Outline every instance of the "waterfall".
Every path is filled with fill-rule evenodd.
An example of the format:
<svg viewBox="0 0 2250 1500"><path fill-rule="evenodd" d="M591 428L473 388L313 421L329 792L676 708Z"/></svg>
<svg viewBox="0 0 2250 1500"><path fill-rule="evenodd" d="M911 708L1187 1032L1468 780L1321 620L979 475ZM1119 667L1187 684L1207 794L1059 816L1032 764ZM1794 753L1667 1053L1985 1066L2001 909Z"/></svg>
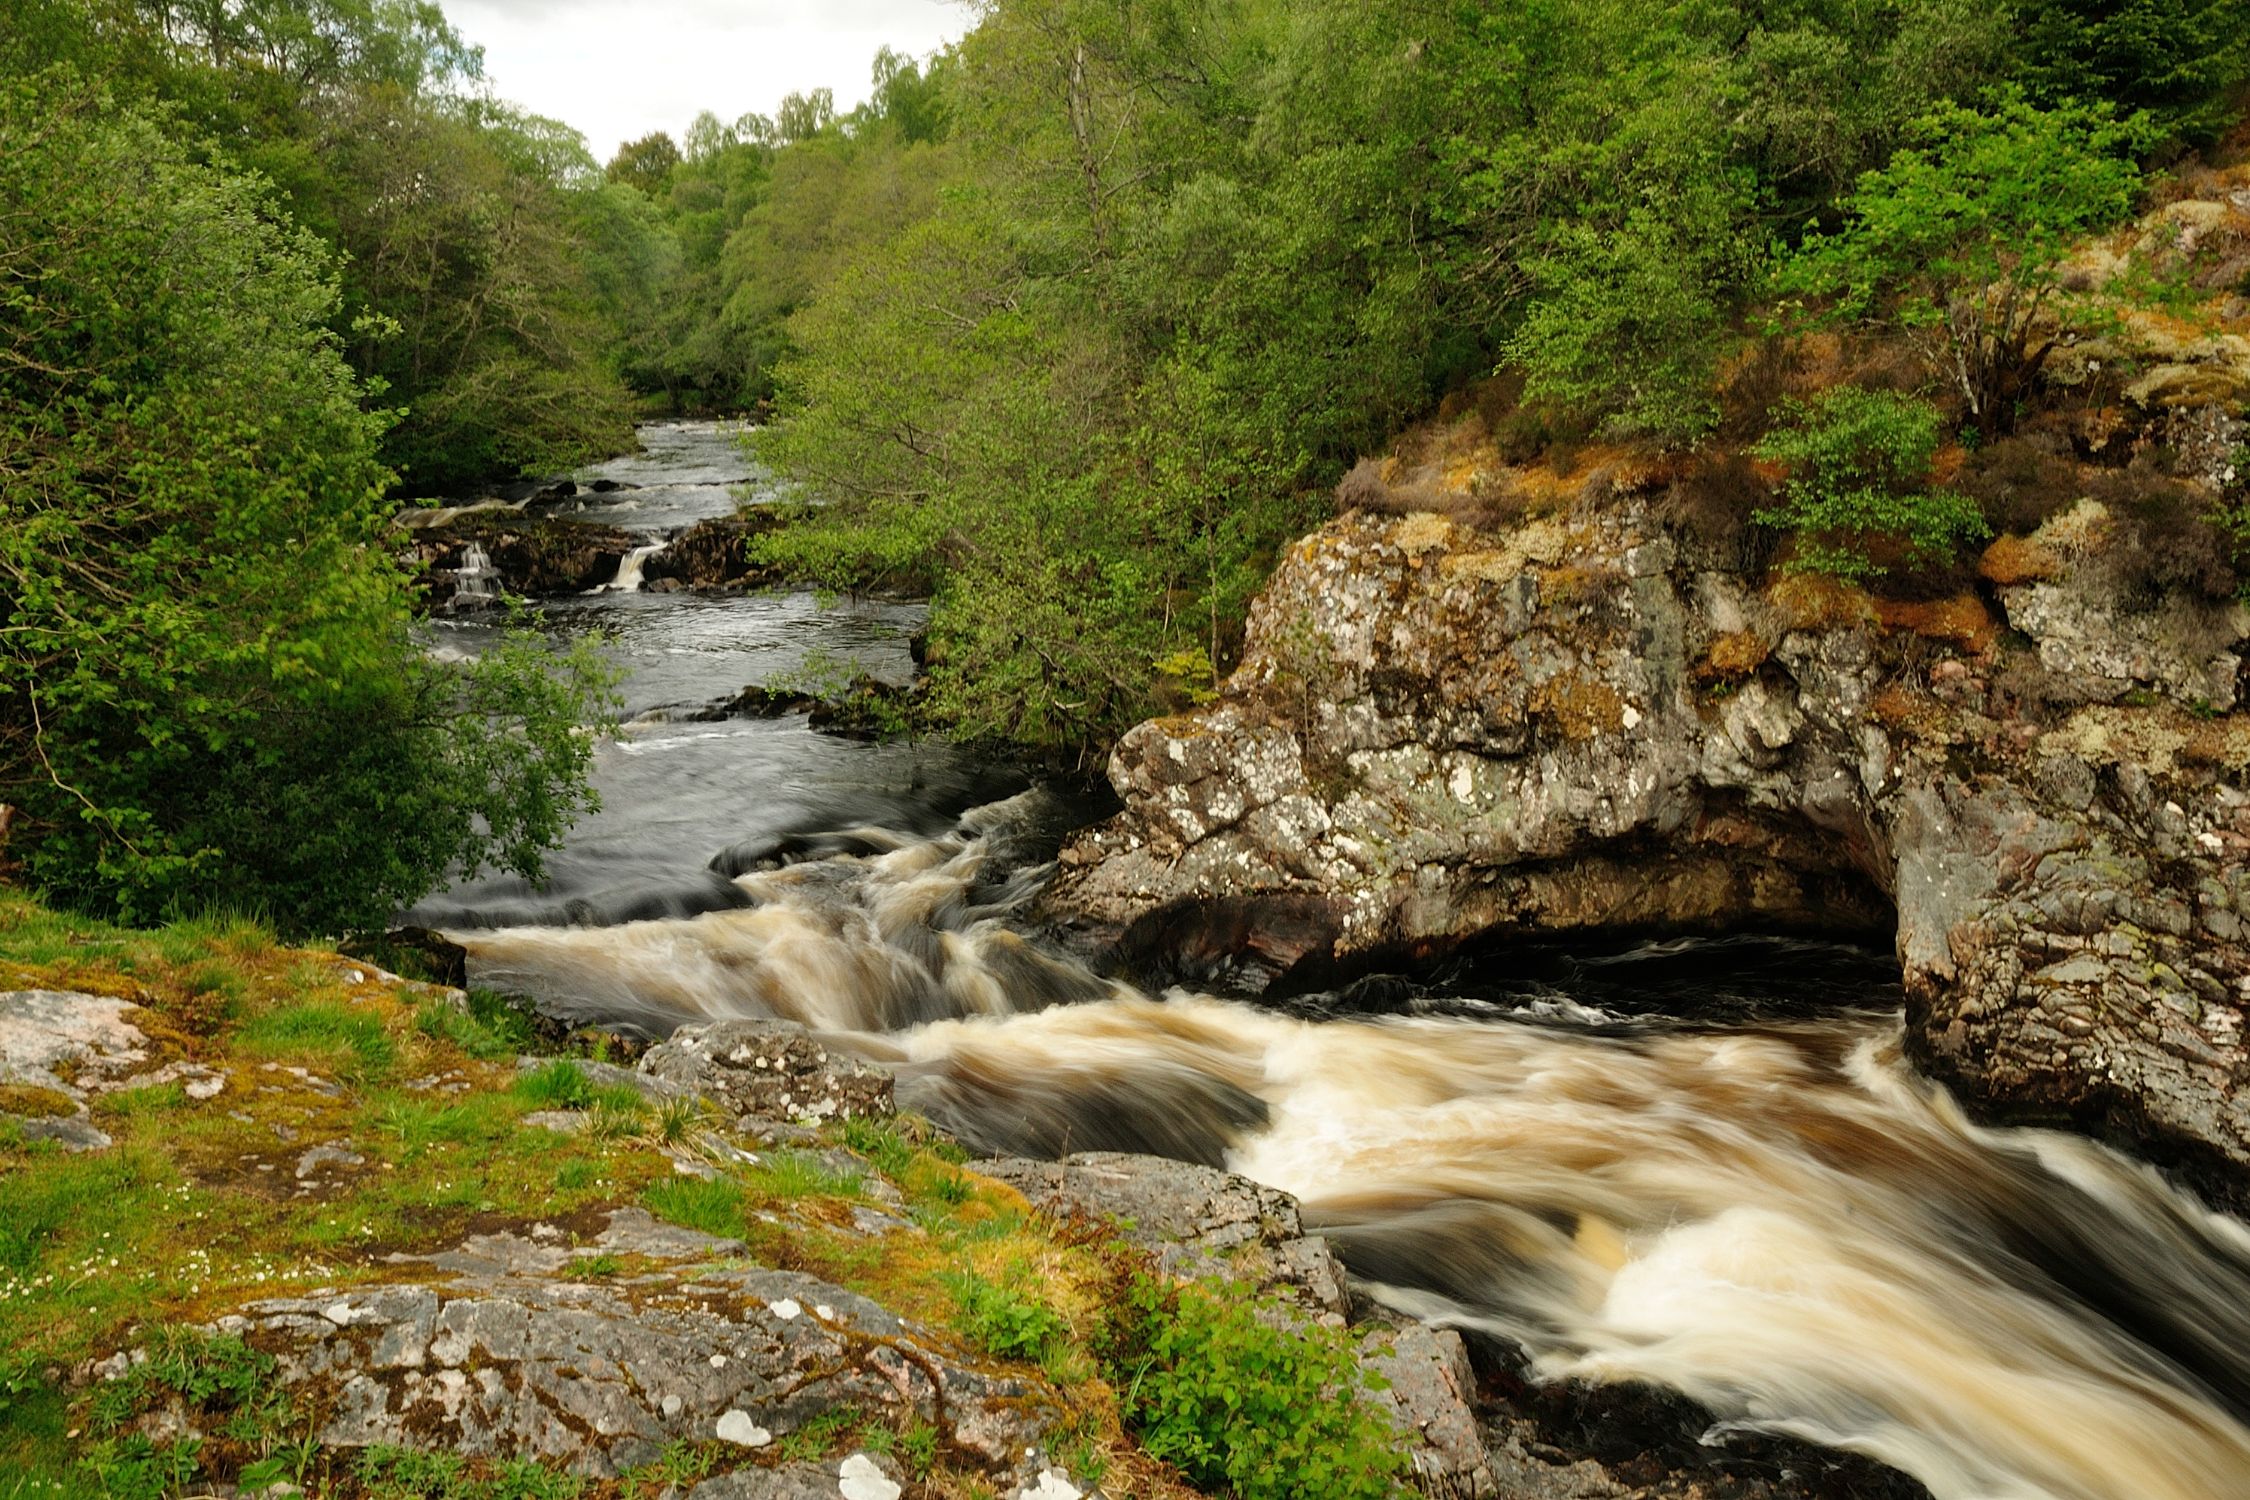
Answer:
<svg viewBox="0 0 2250 1500"><path fill-rule="evenodd" d="M1137 1150L1218 1163L1296 1195L1369 1292L1402 1312L1511 1340L1537 1379L1651 1383L1691 1396L1730 1431L1776 1434L1869 1455L1916 1477L1942 1500L2212 1500L2250 1493L2250 1233L2114 1150L2062 1132L1980 1127L1906 1062L1900 1016L1871 1009L1719 1027L1625 1017L1554 998L1512 1009L1466 998L1406 1015L1319 1019L1179 992L1154 998L1043 951L1005 924L1042 883L1017 837L1028 799L977 810L941 839L859 833L847 851L751 871L736 882L752 905L676 921L461 932L477 983L522 990L565 1014L660 1032L687 1020L779 1014L898 1070L900 1099L986 1152Z"/></svg>
<svg viewBox="0 0 2250 1500"><path fill-rule="evenodd" d="M643 587L645 565L649 559L665 549L666 542L660 541L633 549L621 559L616 576L610 582L587 591L593 594L609 592L635 592Z"/></svg>
<svg viewBox="0 0 2250 1500"><path fill-rule="evenodd" d="M454 613L496 607L500 599L498 586L499 572L480 543L471 541L465 546L461 562L454 571L455 589L447 607Z"/></svg>

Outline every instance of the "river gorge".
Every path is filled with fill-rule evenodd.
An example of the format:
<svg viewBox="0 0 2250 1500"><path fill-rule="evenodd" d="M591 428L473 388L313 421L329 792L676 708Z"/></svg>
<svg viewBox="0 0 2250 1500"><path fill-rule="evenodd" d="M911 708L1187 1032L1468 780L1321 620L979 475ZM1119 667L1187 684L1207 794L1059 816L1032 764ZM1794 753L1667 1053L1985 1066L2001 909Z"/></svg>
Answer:
<svg viewBox="0 0 2250 1500"><path fill-rule="evenodd" d="M1418 963L1260 972L1223 995L1141 987L1188 965L1147 945L1098 969L1058 936L1049 894L1060 851L1083 864L1094 803L940 745L872 745L812 733L802 719L694 721L688 711L823 662L905 681L915 608L782 592L718 597L622 590L546 604L546 625L564 635L596 627L626 674L628 724L597 758L604 809L575 832L544 887L477 881L412 913L464 945L474 982L529 997L553 1014L653 1037L711 1019L781 1016L897 1074L900 1099L978 1150L1043 1158L1089 1150L1140 1152L1225 1168L1296 1196L1368 1294L1400 1312L1467 1331L1489 1358L1541 1382L1658 1387L1694 1402L1715 1452L1746 1434L1786 1438L1875 1459L1945 1500L2203 1500L2236 1493L2250 1468L2250 1231L2117 1150L2060 1130L1981 1125L1913 1062L1897 963L1849 929L1827 939L1776 905L1763 936L1527 936ZM595 474L647 486L588 499L587 513L648 535L730 510L730 436L715 427L652 430L647 456ZM441 649L475 650L479 625L441 626Z"/></svg>

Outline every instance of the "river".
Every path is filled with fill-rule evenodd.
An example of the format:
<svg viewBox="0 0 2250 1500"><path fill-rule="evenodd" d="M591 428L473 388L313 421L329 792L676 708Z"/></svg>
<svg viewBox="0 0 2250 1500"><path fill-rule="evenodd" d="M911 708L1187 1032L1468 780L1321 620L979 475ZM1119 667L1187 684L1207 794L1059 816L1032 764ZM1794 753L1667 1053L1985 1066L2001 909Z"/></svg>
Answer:
<svg viewBox="0 0 2250 1500"><path fill-rule="evenodd" d="M730 1016L790 1016L899 1071L901 1099L987 1151L1141 1150L1223 1165L1297 1195L1360 1278L1393 1307L1520 1347L1540 1380L1654 1384L1712 1413L1708 1442L1767 1433L1864 1455L1912 1476L1942 1500L2236 1500L2250 1493L2250 1233L2108 1148L2065 1133L1978 1127L1905 1061L1894 970L1879 956L1800 942L1661 942L1610 953L1534 952L1273 1006L1175 991L1155 996L1045 949L1019 925L1076 806L1012 773L937 747L872 747L813 735L800 720L690 725L667 714L830 656L899 679L917 612L904 606L610 593L550 608L552 630L609 629L637 720L596 758L604 809L574 832L545 890L492 879L461 887L423 910L466 945L476 980L532 996L559 1013L660 1034L683 1022ZM649 487L590 503L589 515L652 533L724 509L730 480L752 480L721 428L674 427L648 433L649 454L600 473Z"/></svg>

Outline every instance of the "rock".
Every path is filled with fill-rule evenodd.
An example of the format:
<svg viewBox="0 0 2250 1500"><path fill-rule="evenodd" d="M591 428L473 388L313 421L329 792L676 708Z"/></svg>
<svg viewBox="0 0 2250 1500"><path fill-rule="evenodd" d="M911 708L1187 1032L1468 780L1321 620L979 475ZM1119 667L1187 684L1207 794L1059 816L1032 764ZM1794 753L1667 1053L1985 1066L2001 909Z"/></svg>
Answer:
<svg viewBox="0 0 2250 1500"><path fill-rule="evenodd" d="M1007 1158L978 1161L972 1169L1018 1190L1034 1209L1056 1220L1084 1220L1116 1227L1123 1239L1151 1253L1166 1272L1181 1279L1218 1277L1246 1281L1333 1321L1341 1321L1348 1305L1344 1271L1322 1240L1305 1234L1296 1202L1289 1195L1230 1173L1155 1157L1112 1153L1079 1153L1056 1163Z"/></svg>
<svg viewBox="0 0 2250 1500"><path fill-rule="evenodd" d="M1108 769L1124 811L1068 846L1038 915L1061 940L1116 964L1161 947L1191 960L1165 977L1296 989L1510 935L1777 930L1895 940L1917 1056L1988 1115L2076 1121L2154 1152L2229 1201L2250 1202L2250 944L2250 716L2234 708L2250 610L2175 597L2152 608L2118 594L2099 506L2053 521L1997 590L2010 633L1917 635L1912 610L1886 628L1867 599L1841 586L1712 572L1643 498L1626 495L1492 531L1429 515L1346 515L1291 548L1252 612L1242 664L1210 707L1141 725L1121 739ZM1722 646L1741 670L1715 678L1701 670Z"/></svg>
<svg viewBox="0 0 2250 1500"><path fill-rule="evenodd" d="M128 1085L188 1079L190 1088L219 1077L207 1069L178 1066L154 1072L155 1050L149 1038L127 1018L137 1007L115 998L67 992L32 990L0 992L0 1115L13 1119L24 1139L53 1141L72 1151L107 1149L113 1140L92 1123L88 1109L90 1098Z"/></svg>
<svg viewBox="0 0 2250 1500"><path fill-rule="evenodd" d="M797 1023L777 1020L726 1021L681 1028L668 1041L650 1049L639 1064L643 1079L678 1092L700 1095L739 1120L815 1122L887 1116L893 1112L892 1076L880 1067L825 1048Z"/></svg>
<svg viewBox="0 0 2250 1500"><path fill-rule="evenodd" d="M751 510L737 516L716 518L700 522L683 532L644 564L643 577L653 582L672 582L685 587L708 590L765 586L779 580L779 571L751 562L746 547L750 539L776 528L779 522L769 511Z"/></svg>
<svg viewBox="0 0 2250 1500"><path fill-rule="evenodd" d="M716 1439L745 1448L766 1448L821 1413L845 1406L884 1423L914 1417L935 1423L954 1451L1008 1472L1057 1417L1034 1388L954 1363L945 1347L867 1299L807 1275L742 1265L745 1245L661 1224L637 1210L622 1209L584 1246L544 1226L478 1236L430 1258L398 1258L395 1279L253 1304L216 1325L276 1354L283 1383L314 1398L323 1446L343 1453L383 1444L543 1462L602 1479L654 1458L667 1443ZM570 1266L591 1252L632 1258L644 1269L595 1281L568 1277ZM846 1476L830 1470L828 1495ZM797 1493L751 1488L744 1495Z"/></svg>
<svg viewBox="0 0 2250 1500"><path fill-rule="evenodd" d="M1424 1493L1452 1496L1493 1496L1496 1488L1484 1439L1474 1412L1476 1382L1465 1344L1458 1333L1414 1322L1370 1328L1361 1338L1362 1361L1387 1383L1375 1395L1404 1433L1417 1440L1413 1453L1415 1482Z"/></svg>
<svg viewBox="0 0 2250 1500"><path fill-rule="evenodd" d="M413 527L406 550L431 605L444 604L453 570L460 568L469 543L481 544L500 577L500 586L508 593L534 597L580 594L614 580L623 559L641 540L617 528L562 518L529 516L512 509L477 509L456 513L441 523Z"/></svg>
<svg viewBox="0 0 2250 1500"><path fill-rule="evenodd" d="M1056 1163L994 1158L973 1163L972 1170L1017 1189L1036 1210L1054 1219L1101 1222L1152 1256L1160 1270L1180 1280L1220 1280L1269 1297L1284 1316L1335 1326L1344 1325L1352 1307L1345 1271L1321 1238L1306 1235L1295 1198L1223 1171L1147 1156L1083 1152ZM1473 1408L1475 1383L1460 1336L1385 1316L1360 1339L1362 1362L1389 1384L1376 1398L1410 1440L1417 1479L1427 1494L1486 1496L1494 1493Z"/></svg>

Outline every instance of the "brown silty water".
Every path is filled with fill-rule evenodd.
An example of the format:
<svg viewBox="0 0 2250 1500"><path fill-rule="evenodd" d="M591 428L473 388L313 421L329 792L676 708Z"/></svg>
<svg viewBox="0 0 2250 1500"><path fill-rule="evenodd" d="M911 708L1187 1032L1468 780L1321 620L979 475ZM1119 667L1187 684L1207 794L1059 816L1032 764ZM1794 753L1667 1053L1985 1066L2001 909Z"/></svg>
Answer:
<svg viewBox="0 0 2250 1500"><path fill-rule="evenodd" d="M901 1098L983 1150L1029 1154L1121 1148L1216 1163L1296 1195L1373 1294L1400 1311L1512 1341L1541 1380L1650 1383L1688 1396L1715 1416L1714 1442L1735 1431L1776 1434L1869 1456L1915 1477L1941 1500L2228 1500L2250 1492L2250 1232L2103 1145L2056 1132L1978 1127L1905 1061L1899 1016L1871 1005L1882 984L1824 985L1821 965L1793 963L1794 1002L1710 1025L1624 1015L1550 983L1492 997L1423 984L1396 1015L1344 1015L1316 1004L1292 1012L1178 991L1154 997L1042 949L1008 924L1044 879L1031 830L1053 817L1036 793L973 810L936 837L866 827L797 846L732 879L742 907L621 925L460 930L478 982L530 995L555 1012L660 1034L686 1021L786 1016L899 1071ZM1630 965L1599 987L1604 1006L1632 989Z"/></svg>

